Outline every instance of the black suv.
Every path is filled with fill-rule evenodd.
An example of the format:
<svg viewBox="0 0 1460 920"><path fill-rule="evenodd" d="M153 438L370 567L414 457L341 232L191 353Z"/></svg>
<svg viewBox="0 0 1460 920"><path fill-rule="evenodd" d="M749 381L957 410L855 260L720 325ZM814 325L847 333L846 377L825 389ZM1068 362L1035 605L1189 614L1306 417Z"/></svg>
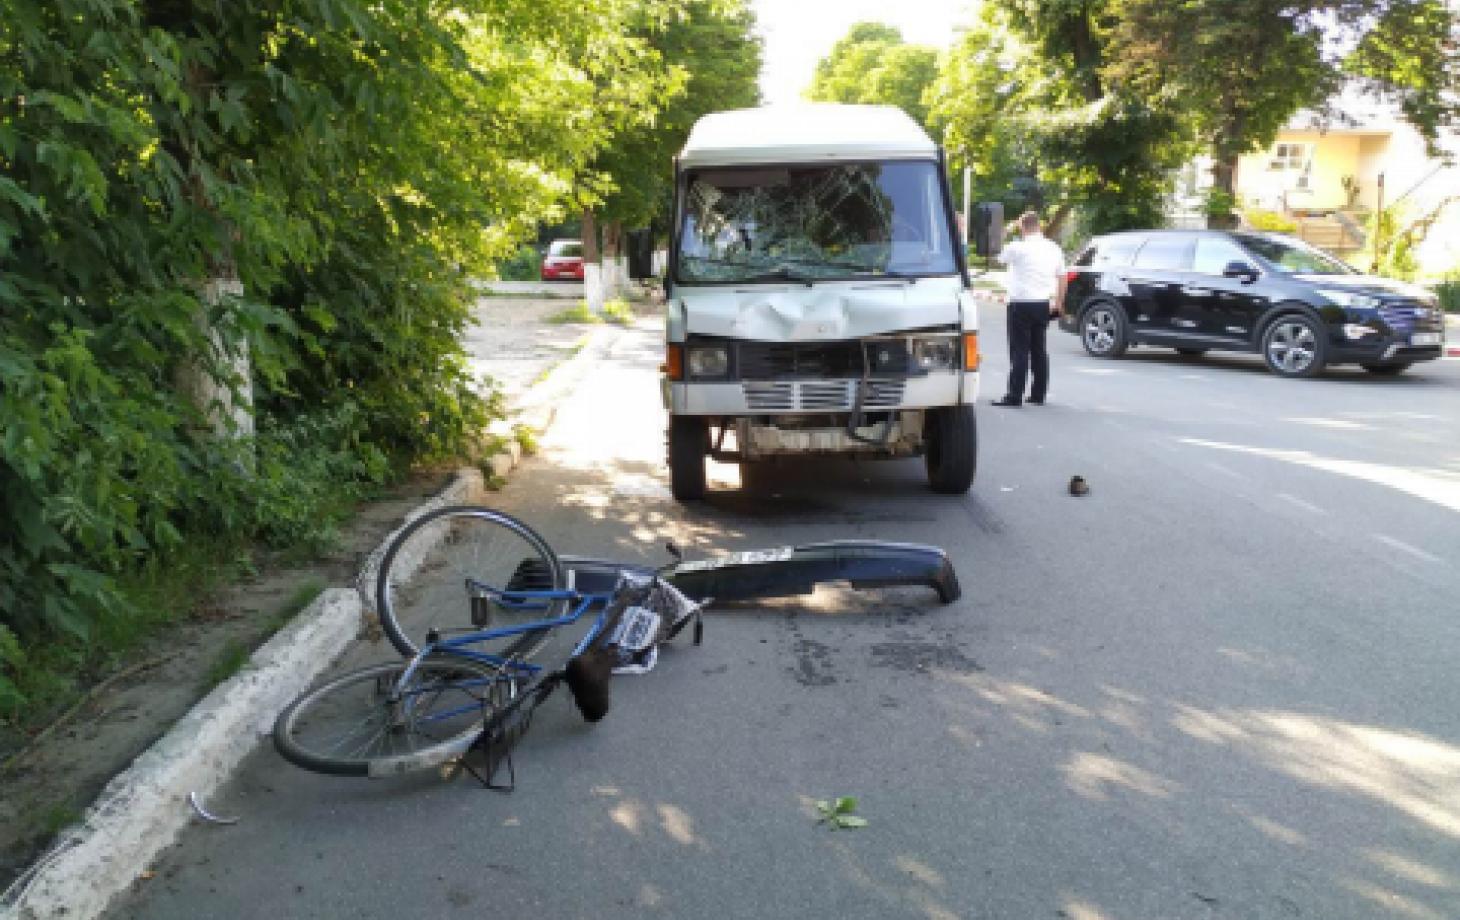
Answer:
<svg viewBox="0 0 1460 920"><path fill-rule="evenodd" d="M1415 362L1441 357L1445 325L1433 293L1398 281L1361 274L1340 261L1296 239L1274 233L1162 230L1125 232L1094 238L1078 257L1072 270L1060 328L1078 334L1090 356L1115 358L1136 344L1172 347L1182 354L1197 355L1211 349L1259 352L1272 372L1287 377L1316 376L1327 364L1356 363L1375 374L1396 375Z"/></svg>

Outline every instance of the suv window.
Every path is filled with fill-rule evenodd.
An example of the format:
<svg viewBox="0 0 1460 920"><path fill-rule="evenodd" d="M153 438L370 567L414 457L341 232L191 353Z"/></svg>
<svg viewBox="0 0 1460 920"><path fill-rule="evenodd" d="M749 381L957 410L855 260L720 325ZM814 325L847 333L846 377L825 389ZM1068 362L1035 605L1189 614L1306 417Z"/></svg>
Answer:
<svg viewBox="0 0 1460 920"><path fill-rule="evenodd" d="M551 242L548 253L550 256L569 257L581 257L583 253L582 242L569 240L559 240Z"/></svg>
<svg viewBox="0 0 1460 920"><path fill-rule="evenodd" d="M1145 237L1134 235L1123 235L1112 237L1096 239L1079 257L1074 264L1081 267L1122 266L1129 265L1133 255Z"/></svg>
<svg viewBox="0 0 1460 920"><path fill-rule="evenodd" d="M1182 271L1190 269L1194 239L1186 234L1160 234L1150 238L1140 250L1134 263L1137 268Z"/></svg>
<svg viewBox="0 0 1460 920"><path fill-rule="evenodd" d="M1197 239L1192 268L1194 272L1212 275L1222 275L1226 265L1232 262L1240 262L1251 266L1252 260L1248 254L1230 240L1219 236L1204 236Z"/></svg>
<svg viewBox="0 0 1460 920"><path fill-rule="evenodd" d="M1261 235L1244 233L1237 237L1243 244L1277 267L1282 272L1293 274L1353 274L1355 270L1337 259L1299 240L1274 234Z"/></svg>

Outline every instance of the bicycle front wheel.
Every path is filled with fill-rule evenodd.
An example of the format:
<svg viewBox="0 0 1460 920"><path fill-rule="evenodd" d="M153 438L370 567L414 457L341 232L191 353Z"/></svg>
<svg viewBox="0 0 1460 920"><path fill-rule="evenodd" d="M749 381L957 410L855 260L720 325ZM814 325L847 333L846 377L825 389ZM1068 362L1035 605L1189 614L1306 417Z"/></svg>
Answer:
<svg viewBox="0 0 1460 920"><path fill-rule="evenodd" d="M420 662L409 683L400 684L409 662L381 664L346 673L312 689L288 706L277 718L274 729L275 748L290 762L314 772L343 776L384 777L433 768L463 755L477 738L487 720L513 698L516 687L510 675L471 660L433 657Z"/></svg>
<svg viewBox="0 0 1460 920"><path fill-rule="evenodd" d="M424 643L432 628L443 634L558 617L567 609L567 600L554 600L526 606L497 603L487 596L490 592L563 590L566 586L563 567L545 540L524 523L502 512L478 506L450 506L422 516L403 529L387 549L377 577L376 597L381 626L394 647L404 656L413 656Z"/></svg>

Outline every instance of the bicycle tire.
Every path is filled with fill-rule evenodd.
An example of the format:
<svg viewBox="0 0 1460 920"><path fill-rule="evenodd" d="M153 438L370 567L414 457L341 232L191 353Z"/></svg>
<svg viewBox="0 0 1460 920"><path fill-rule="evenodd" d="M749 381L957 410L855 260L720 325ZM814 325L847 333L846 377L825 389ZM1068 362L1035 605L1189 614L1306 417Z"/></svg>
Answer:
<svg viewBox="0 0 1460 920"><path fill-rule="evenodd" d="M412 724L404 724L385 687L393 688L410 662L389 662L351 671L316 686L291 703L276 718L273 735L276 748L285 759L302 768L327 775L379 778L434 768L464 754L499 709L515 695L511 681L502 670L465 659L443 656L421 660L407 694L413 694ZM449 695L448 706L462 710L458 715L439 714L438 735L427 734L420 726L429 724L421 708ZM363 750L370 745L371 726L377 715L385 730L373 733L384 741L385 751L367 756ZM328 751L315 741L315 729L337 739ZM419 736L422 746L404 751ZM337 732L341 724L351 727L343 735ZM324 726L308 724L323 719Z"/></svg>
<svg viewBox="0 0 1460 920"><path fill-rule="evenodd" d="M465 580L469 577L499 590L563 590L566 586L565 570L546 541L522 521L502 512L480 506L447 506L424 515L404 527L391 542L381 562L376 584L376 603L382 629L396 650L406 658L416 654L430 628L450 630L484 628L473 624ZM445 622L429 622L411 628L403 620L406 605L444 615ZM515 614L535 620L559 617L567 608L568 600L555 600L543 608ZM530 657L534 650L519 650L519 657Z"/></svg>

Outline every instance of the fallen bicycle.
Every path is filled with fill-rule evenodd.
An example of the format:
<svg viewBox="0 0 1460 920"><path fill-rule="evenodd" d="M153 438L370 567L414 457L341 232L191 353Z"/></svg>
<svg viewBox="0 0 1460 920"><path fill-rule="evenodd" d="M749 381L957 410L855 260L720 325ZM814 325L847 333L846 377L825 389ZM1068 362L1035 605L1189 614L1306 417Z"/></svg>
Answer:
<svg viewBox="0 0 1460 920"><path fill-rule="evenodd" d="M559 556L526 523L484 507L455 506L424 515L403 529L386 550L377 580L376 598L382 629L404 660L379 664L334 677L303 694L280 714L273 729L276 747L284 757L302 768L331 775L385 777L457 763L489 787L504 762L512 785L511 747L529 727L534 710L564 683L583 717L593 723L607 715L611 675L648 672L655 665L659 646L692 624L695 645L702 639L702 609L714 600L739 600L807 594L824 582L846 582L857 588L921 585L933 588L945 605L960 597L959 583L945 552L937 547L873 541L837 541L730 554L688 561L670 544L673 561L659 568L587 557ZM533 661L556 632L591 617L587 630L553 667ZM412 628L403 612L409 607L449 615L449 621Z"/></svg>

